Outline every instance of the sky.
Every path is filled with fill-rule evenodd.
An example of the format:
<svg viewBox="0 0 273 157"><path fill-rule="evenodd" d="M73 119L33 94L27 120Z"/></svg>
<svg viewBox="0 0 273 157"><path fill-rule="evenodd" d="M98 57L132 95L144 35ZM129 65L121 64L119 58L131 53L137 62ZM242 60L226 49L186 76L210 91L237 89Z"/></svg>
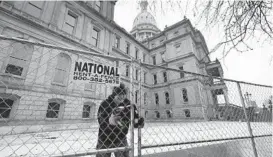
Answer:
<svg viewBox="0 0 273 157"><path fill-rule="evenodd" d="M273 81L273 60L271 61L273 54L273 46L266 44L261 45L253 42L253 50L241 53L242 52L232 51L222 60L222 52L223 51L219 50L211 54L210 57L212 61L216 58L220 60L224 73L224 78L232 79L247 82L255 83L265 85L272 85ZM157 25L160 30L164 30L165 26L170 26L182 20L185 15L191 21L192 25L201 31L207 43L209 51L213 49L220 41L222 39L221 26L219 27L208 28L194 16L194 12L192 11L191 4L189 4L184 0L180 7L174 6L171 7L166 5L164 11L160 10L159 7L155 10L148 7L148 11L150 11L157 21ZM115 11L115 16L114 18L115 22L129 32L130 32L132 28L133 22L138 13L140 13L140 8L136 0L119 0L116 4Z"/></svg>

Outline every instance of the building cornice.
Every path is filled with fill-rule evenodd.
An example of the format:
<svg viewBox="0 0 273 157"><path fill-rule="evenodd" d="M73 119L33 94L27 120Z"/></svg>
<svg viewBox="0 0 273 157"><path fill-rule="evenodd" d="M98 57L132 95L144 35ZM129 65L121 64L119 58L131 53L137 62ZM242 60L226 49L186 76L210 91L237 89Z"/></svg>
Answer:
<svg viewBox="0 0 273 157"><path fill-rule="evenodd" d="M197 76L193 76L188 78L187 77L179 80L172 80L171 82L158 84L156 85L152 85L151 88L152 89L164 88L179 84L184 83L195 81L199 81L201 84L202 82Z"/></svg>
<svg viewBox="0 0 273 157"><path fill-rule="evenodd" d="M81 7L85 8L85 9L99 18L113 29L117 29L118 30L126 36L133 41L138 45L147 51L149 50L142 44L142 43L137 40L123 28L114 22L113 20L107 19L102 15L95 10L95 9L90 7L86 5L85 4L85 3L81 1L78 1L74 3L78 3Z"/></svg>
<svg viewBox="0 0 273 157"><path fill-rule="evenodd" d="M50 29L51 26L46 27L41 24L37 22L34 22L35 20L34 21L26 17L19 14L15 13L12 11L5 9L7 8L0 7L0 12L10 17L12 17L16 20L20 21L21 22L37 28L44 31L45 32L49 33L53 36L59 38L60 38L65 41L72 44L82 48L84 48L93 52L99 53L97 52L103 53L103 51L102 50L98 51L99 50L94 51L94 49L88 45L86 45L82 42L80 42L80 39L73 37L72 38L70 34L68 38L66 35L68 33L63 32L63 31L56 28L54 29ZM52 42L55 44L56 44L56 42ZM38 39L41 40L45 40L43 39Z"/></svg>
<svg viewBox="0 0 273 157"><path fill-rule="evenodd" d="M153 40L162 36L165 36L165 33L180 26L189 22L191 22L187 19L184 19L166 28L158 34L152 37L147 39L145 42L151 42Z"/></svg>
<svg viewBox="0 0 273 157"><path fill-rule="evenodd" d="M191 35L191 33L189 32L184 34L183 34L176 37L170 39L163 42L164 43L156 47L150 49L150 53L152 51L154 51L163 47L166 47L166 44L174 41L185 37L189 35Z"/></svg>
<svg viewBox="0 0 273 157"><path fill-rule="evenodd" d="M127 59L128 59L132 58L127 54L119 49L115 47L112 47L112 50L121 55Z"/></svg>

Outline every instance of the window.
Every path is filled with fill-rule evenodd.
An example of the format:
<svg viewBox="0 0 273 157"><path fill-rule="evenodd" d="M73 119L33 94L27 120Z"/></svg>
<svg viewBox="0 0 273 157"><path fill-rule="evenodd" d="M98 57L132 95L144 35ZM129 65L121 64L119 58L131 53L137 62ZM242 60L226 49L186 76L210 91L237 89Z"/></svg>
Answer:
<svg viewBox="0 0 273 157"><path fill-rule="evenodd" d="M154 65L156 65L156 56L152 56L153 64Z"/></svg>
<svg viewBox="0 0 273 157"><path fill-rule="evenodd" d="M49 103L47 111L46 118L58 118L59 117L60 105L60 104L56 102L52 102L50 103Z"/></svg>
<svg viewBox="0 0 273 157"><path fill-rule="evenodd" d="M159 104L159 100L158 93L155 93L155 102L157 106Z"/></svg>
<svg viewBox="0 0 273 157"><path fill-rule="evenodd" d="M138 91L135 91L135 102L137 105L138 101Z"/></svg>
<svg viewBox="0 0 273 157"><path fill-rule="evenodd" d="M102 1L95 1L95 10L99 12L101 11L102 5Z"/></svg>
<svg viewBox="0 0 273 157"><path fill-rule="evenodd" d="M10 54L8 62L5 69L5 73L7 73L19 76L25 76L26 74L27 69L29 65L29 61L31 58L32 53L33 49L30 45L18 43L13 43L15 44L12 44L11 54Z"/></svg>
<svg viewBox="0 0 273 157"><path fill-rule="evenodd" d="M105 88L103 88L103 84L93 83L85 83L84 90L87 91L88 91L88 95L91 97L97 97L95 98L100 97L104 97L102 96L106 95L107 89Z"/></svg>
<svg viewBox="0 0 273 157"><path fill-rule="evenodd" d="M170 104L169 95L168 91L167 93L166 91L165 96L166 104Z"/></svg>
<svg viewBox="0 0 273 157"><path fill-rule="evenodd" d="M126 65L126 76L129 77L130 76L129 72L130 71L129 67L130 69L129 65Z"/></svg>
<svg viewBox="0 0 273 157"><path fill-rule="evenodd" d="M29 1L27 5L26 12L33 16L37 17L38 19L41 15L44 3L43 1Z"/></svg>
<svg viewBox="0 0 273 157"><path fill-rule="evenodd" d="M65 100L59 99L53 98L55 99L50 99L48 102L48 106L46 116L46 118L62 118L63 113L64 109L64 105L66 102Z"/></svg>
<svg viewBox="0 0 273 157"><path fill-rule="evenodd" d="M90 118L90 114L91 106L89 105L84 105L83 107L82 118Z"/></svg>
<svg viewBox="0 0 273 157"><path fill-rule="evenodd" d="M175 31L174 34L174 35L178 35L179 31Z"/></svg>
<svg viewBox="0 0 273 157"><path fill-rule="evenodd" d="M153 44L152 42L151 47L154 48L155 46L154 42Z"/></svg>
<svg viewBox="0 0 273 157"><path fill-rule="evenodd" d="M143 53L143 60L144 64L146 60L146 55L147 54Z"/></svg>
<svg viewBox="0 0 273 157"><path fill-rule="evenodd" d="M99 32L100 32L97 28L93 28L92 35L91 44L97 47L98 47L99 36Z"/></svg>
<svg viewBox="0 0 273 157"><path fill-rule="evenodd" d="M182 97L184 102L188 102L188 96L187 91L184 87L182 90Z"/></svg>
<svg viewBox="0 0 273 157"><path fill-rule="evenodd" d="M14 101L10 99L0 98L0 119L3 118L9 118L10 116L10 112L11 114L12 107L14 103Z"/></svg>
<svg viewBox="0 0 273 157"><path fill-rule="evenodd" d="M135 58L138 59L139 53L138 55L139 51L136 47L135 52Z"/></svg>
<svg viewBox="0 0 273 157"><path fill-rule="evenodd" d="M148 115L148 111L145 111L145 117L146 119Z"/></svg>
<svg viewBox="0 0 273 157"><path fill-rule="evenodd" d="M163 76L164 82L167 82L167 72L165 72L167 71L163 72Z"/></svg>
<svg viewBox="0 0 273 157"><path fill-rule="evenodd" d="M160 114L157 110L156 112L155 110L156 118L160 118Z"/></svg>
<svg viewBox="0 0 273 157"><path fill-rule="evenodd" d="M170 110L166 110L167 118L172 118L172 112Z"/></svg>
<svg viewBox="0 0 273 157"><path fill-rule="evenodd" d="M96 83L85 83L84 90L95 92L96 88ZM94 94L95 94L95 93L94 92Z"/></svg>
<svg viewBox="0 0 273 157"><path fill-rule="evenodd" d="M119 67L119 61L117 61L119 60L115 61L115 66L118 67Z"/></svg>
<svg viewBox="0 0 273 157"><path fill-rule="evenodd" d="M67 81L68 80L70 67L71 61L70 57L66 54L62 53L60 53L57 58L58 58L57 60L57 64L55 69L55 73L53 81L54 83L58 83L64 85Z"/></svg>
<svg viewBox="0 0 273 157"><path fill-rule="evenodd" d="M140 70L136 69L135 74L135 80L138 80L138 75L139 71Z"/></svg>
<svg viewBox="0 0 273 157"><path fill-rule="evenodd" d="M163 43L164 41L164 39L162 39L161 38L160 43Z"/></svg>
<svg viewBox="0 0 273 157"><path fill-rule="evenodd" d="M83 105L82 118L95 118L95 112L94 107L96 106L95 103L91 102L85 102Z"/></svg>
<svg viewBox="0 0 273 157"><path fill-rule="evenodd" d="M162 63L165 62L165 52L162 52L161 55Z"/></svg>
<svg viewBox="0 0 273 157"><path fill-rule="evenodd" d="M120 48L120 37L116 36L115 41L115 46L116 48Z"/></svg>
<svg viewBox="0 0 273 157"><path fill-rule="evenodd" d="M144 72L144 77L143 75L144 83L147 83L147 77L146 79L147 75L147 72Z"/></svg>
<svg viewBox="0 0 273 157"><path fill-rule="evenodd" d="M185 72L180 72L180 78L183 78L185 76L184 73ZM184 70L182 65L180 68L179 66L179 70Z"/></svg>
<svg viewBox="0 0 273 157"><path fill-rule="evenodd" d="M185 109L184 112L186 117L191 117L190 112L190 110L189 109Z"/></svg>
<svg viewBox="0 0 273 157"><path fill-rule="evenodd" d="M147 93L145 91L144 96L144 103L146 106L147 102Z"/></svg>
<svg viewBox="0 0 273 157"><path fill-rule="evenodd" d="M127 42L126 45L126 54L130 54L130 43Z"/></svg>
<svg viewBox="0 0 273 157"><path fill-rule="evenodd" d="M152 75L154 76L154 84L157 84L157 75L156 74Z"/></svg>
<svg viewBox="0 0 273 157"><path fill-rule="evenodd" d="M67 13L63 29L64 31L70 34L73 34L75 30L77 20L77 16L70 11L67 12L69 13Z"/></svg>

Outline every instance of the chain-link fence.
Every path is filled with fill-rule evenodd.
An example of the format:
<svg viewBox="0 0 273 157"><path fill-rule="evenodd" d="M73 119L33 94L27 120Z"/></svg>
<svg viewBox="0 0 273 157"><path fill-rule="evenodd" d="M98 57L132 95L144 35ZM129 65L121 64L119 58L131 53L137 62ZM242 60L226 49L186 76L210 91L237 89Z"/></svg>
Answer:
<svg viewBox="0 0 273 157"><path fill-rule="evenodd" d="M223 79L215 76L220 76L220 64L208 65L204 67L208 72L209 76L186 71L183 70L183 66L177 67L167 63L159 66L142 63L132 59L123 59L85 50L78 50L20 39L0 36L0 65L1 69L0 78L0 152L1 156L96 156L109 156L111 152L117 156L194 156L198 157L241 156L257 156L261 157L272 156L272 87ZM144 128L142 116L145 120Z"/></svg>
<svg viewBox="0 0 273 157"><path fill-rule="evenodd" d="M209 157L213 156L217 157L222 156L272 156L272 87L236 81L209 76L204 76L189 72L185 72L165 67L154 66L143 64L146 66L157 68L153 74L152 79L148 83L153 84L155 88L148 92L148 96L143 95L144 99L144 106L145 117L149 119L148 126L142 129L141 140L141 154L144 156L188 156ZM217 73L218 68L214 69L214 73ZM161 74L162 78L156 80ZM149 102L146 107L145 102Z"/></svg>

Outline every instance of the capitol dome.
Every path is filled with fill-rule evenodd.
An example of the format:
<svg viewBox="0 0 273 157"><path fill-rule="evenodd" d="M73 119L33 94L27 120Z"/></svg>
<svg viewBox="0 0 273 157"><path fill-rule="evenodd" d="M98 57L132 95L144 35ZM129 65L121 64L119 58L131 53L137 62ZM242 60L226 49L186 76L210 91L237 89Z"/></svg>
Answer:
<svg viewBox="0 0 273 157"><path fill-rule="evenodd" d="M144 0L140 2L141 11L137 16L134 21L133 25L133 29L132 29L131 33L137 40L142 41L146 39L147 38L151 37L160 32L160 31L157 27L156 21L153 15L147 11L147 8L148 4L147 0Z"/></svg>
<svg viewBox="0 0 273 157"><path fill-rule="evenodd" d="M156 27L157 27L156 24L157 26L155 19L149 12L146 11L144 12L139 13L135 19L133 24L133 28L134 28L138 26L145 25L152 25Z"/></svg>

